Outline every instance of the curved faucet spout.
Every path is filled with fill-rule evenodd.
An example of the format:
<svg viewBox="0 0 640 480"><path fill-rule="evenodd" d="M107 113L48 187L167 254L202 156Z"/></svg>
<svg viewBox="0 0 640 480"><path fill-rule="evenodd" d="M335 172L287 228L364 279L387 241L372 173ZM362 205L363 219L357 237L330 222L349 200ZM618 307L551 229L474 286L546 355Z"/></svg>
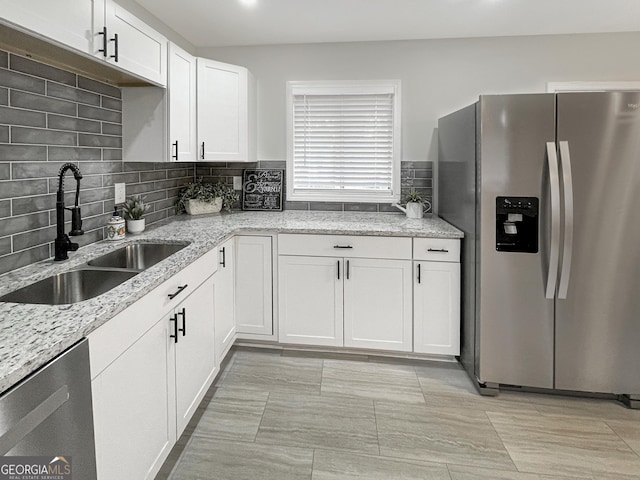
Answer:
<svg viewBox="0 0 640 480"><path fill-rule="evenodd" d="M79 204L80 180L82 176L79 168L74 163L66 163L61 166L59 173L59 186L56 199L57 236L54 243L55 251L54 260L59 261L68 259L67 251L74 251L78 249L79 245L70 241L69 237L64 233L64 211L67 209L72 211L72 229L69 235L81 235L84 233L82 229L82 222ZM69 169L73 172L76 183L76 188L75 203L74 207L66 208L64 202L64 180L65 174Z"/></svg>

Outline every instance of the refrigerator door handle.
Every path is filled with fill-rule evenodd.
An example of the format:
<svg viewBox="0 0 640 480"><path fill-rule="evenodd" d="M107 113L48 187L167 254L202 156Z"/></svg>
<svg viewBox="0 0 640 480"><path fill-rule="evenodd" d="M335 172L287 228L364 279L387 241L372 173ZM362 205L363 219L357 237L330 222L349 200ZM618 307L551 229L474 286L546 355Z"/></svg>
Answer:
<svg viewBox="0 0 640 480"><path fill-rule="evenodd" d="M573 242L573 227L574 219L573 198L572 175L569 145L567 141L560 141L559 146L562 174L564 198L564 237L562 253L563 253L562 265L560 271L560 280L558 290L558 299L566 299L570 277Z"/></svg>
<svg viewBox="0 0 640 480"><path fill-rule="evenodd" d="M546 144L549 173L551 204L551 239L549 265L545 295L546 299L554 299L556 290L559 261L560 239L560 185L557 154L555 142L547 142Z"/></svg>

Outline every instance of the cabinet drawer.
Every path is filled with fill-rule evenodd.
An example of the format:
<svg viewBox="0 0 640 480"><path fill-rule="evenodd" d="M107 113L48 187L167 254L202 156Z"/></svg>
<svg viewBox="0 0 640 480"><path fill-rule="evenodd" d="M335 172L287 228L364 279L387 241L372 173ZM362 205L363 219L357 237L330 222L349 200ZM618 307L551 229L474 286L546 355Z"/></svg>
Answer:
<svg viewBox="0 0 640 480"><path fill-rule="evenodd" d="M174 275L151 293L155 296L156 300L162 307L164 312L178 304L192 292L210 276L217 271L219 263L218 258L218 254L220 247L216 247L208 252L188 266ZM169 298L169 295L173 295L186 285L188 286L182 290L173 298Z"/></svg>
<svg viewBox="0 0 640 480"><path fill-rule="evenodd" d="M285 255L323 256L339 257L362 258L403 259L411 259L411 238L405 237L385 237L363 236L331 235L291 234L280 234L278 238L278 254Z"/></svg>
<svg viewBox="0 0 640 480"><path fill-rule="evenodd" d="M460 262L460 240L456 239L421 238L414 238L413 243L413 258L416 260L422 260L448 262Z"/></svg>

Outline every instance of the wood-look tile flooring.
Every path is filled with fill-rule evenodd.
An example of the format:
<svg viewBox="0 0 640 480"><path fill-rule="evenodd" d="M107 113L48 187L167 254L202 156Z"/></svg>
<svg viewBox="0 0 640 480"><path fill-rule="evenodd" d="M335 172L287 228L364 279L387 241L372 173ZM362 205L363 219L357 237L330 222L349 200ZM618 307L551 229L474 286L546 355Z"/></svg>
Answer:
<svg viewBox="0 0 640 480"><path fill-rule="evenodd" d="M399 479L464 480L548 480L573 479L606 480L640 480L640 413L612 401L502 391L497 398L479 397L464 370L452 363L385 363L373 358L344 355L329 356L268 350L262 351L237 349L231 358L156 479L180 480L277 480L300 479L323 480L352 479L383 480Z"/></svg>

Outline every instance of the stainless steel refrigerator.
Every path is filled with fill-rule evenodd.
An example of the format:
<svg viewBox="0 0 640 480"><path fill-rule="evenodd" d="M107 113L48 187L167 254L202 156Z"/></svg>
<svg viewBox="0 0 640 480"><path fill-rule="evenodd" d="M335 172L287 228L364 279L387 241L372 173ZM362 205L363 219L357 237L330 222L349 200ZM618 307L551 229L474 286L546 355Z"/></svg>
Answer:
<svg viewBox="0 0 640 480"><path fill-rule="evenodd" d="M463 255L463 314L461 363L476 378L483 393L494 394L501 385L624 395L627 402L638 407L640 378L640 92L591 92L578 93L481 96L478 102L442 118L438 122L439 155L438 166L439 215L465 232Z"/></svg>

